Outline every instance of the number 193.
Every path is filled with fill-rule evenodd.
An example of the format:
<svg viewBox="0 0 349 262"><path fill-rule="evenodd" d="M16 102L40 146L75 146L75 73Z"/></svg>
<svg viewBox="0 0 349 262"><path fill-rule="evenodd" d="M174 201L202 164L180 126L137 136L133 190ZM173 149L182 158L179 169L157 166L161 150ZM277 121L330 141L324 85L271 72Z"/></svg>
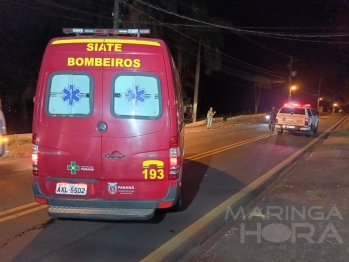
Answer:
<svg viewBox="0 0 349 262"><path fill-rule="evenodd" d="M142 173L144 175L144 179L163 179L164 177L164 170L162 169L144 169Z"/></svg>

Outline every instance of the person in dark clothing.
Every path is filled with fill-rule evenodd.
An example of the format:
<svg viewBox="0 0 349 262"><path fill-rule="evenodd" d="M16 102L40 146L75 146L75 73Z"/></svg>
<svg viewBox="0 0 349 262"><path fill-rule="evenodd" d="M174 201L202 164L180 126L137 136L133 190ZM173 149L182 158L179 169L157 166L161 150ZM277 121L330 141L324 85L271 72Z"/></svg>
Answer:
<svg viewBox="0 0 349 262"><path fill-rule="evenodd" d="M269 127L270 133L273 133L275 128L276 118L277 112L275 108L276 107L272 107L272 109L269 114L270 115L269 122Z"/></svg>
<svg viewBox="0 0 349 262"><path fill-rule="evenodd" d="M191 119L193 115L193 110L191 106L190 106L186 108L186 118Z"/></svg>

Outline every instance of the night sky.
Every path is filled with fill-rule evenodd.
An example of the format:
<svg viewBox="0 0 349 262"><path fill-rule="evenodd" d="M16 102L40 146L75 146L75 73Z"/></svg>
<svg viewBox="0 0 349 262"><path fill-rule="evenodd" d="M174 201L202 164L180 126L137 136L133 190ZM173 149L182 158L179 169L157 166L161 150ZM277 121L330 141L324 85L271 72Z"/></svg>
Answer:
<svg viewBox="0 0 349 262"><path fill-rule="evenodd" d="M348 72L348 37L329 37L333 35L348 35L348 23L349 1L290 1L263 0L259 1L222 1L222 5L212 5L211 9L214 15L221 15L230 19L234 28L265 33L265 35L245 34L237 34L225 31L224 35L226 40L225 47L223 52L242 61L254 66L283 74L285 83L273 84L270 90L262 90L259 112L266 112L272 105L278 107L288 100L288 83L290 55L293 59L292 70L297 72L291 83L297 85L298 90L293 92L292 99L307 103L316 104L319 84L319 79L323 78L321 82L321 95L325 99L337 101L346 93L346 100L340 101L344 104L348 102L349 89L346 85L346 76ZM242 110L246 112L254 108L253 83L236 78L232 78L227 83L227 76L219 72L215 81L228 90L227 95L233 102L235 112ZM244 72L260 74L260 71L248 70Z"/></svg>
<svg viewBox="0 0 349 262"><path fill-rule="evenodd" d="M337 0L240 0L230 1L224 0L206 1L200 0L207 3L207 13L194 18L203 22L202 29L215 35L218 29L220 34L211 39L223 39L224 43L220 48L222 64L219 71L214 71L207 75L205 62L202 63L199 91L198 115L204 116L210 106L214 107L218 115L235 115L245 113L254 113L254 97L255 91L253 79L256 75L269 78L272 82L270 89L262 90L258 112L266 112L273 106L279 107L288 100L289 87L288 82L290 57L293 59L292 70L298 72L291 82L299 87L293 92L292 99L316 105L319 81L321 77L321 97L330 104L336 101L342 105L349 102L348 52L349 48L349 1ZM0 0L0 30L1 34L0 57L0 96L2 100L4 113L8 123L8 133L31 132L32 106L32 98L34 93L41 60L46 45L50 38L63 36L62 27L113 28L113 0L46 0ZM177 0L184 17L179 22L188 26L201 24L184 18L198 12L201 7L196 1ZM176 61L176 45L170 42L178 36L175 31L171 31L172 24L166 28L167 35L163 37L168 44ZM193 57L193 64L186 71L195 72L195 51L186 55ZM164 8L159 0L147 1L143 2ZM193 98L193 89L185 88L188 98ZM164 13L165 20L174 19L170 13ZM126 8L128 4L138 1L127 1L120 9ZM139 24L143 28L149 28L147 24ZM192 42L194 48L198 43Z"/></svg>

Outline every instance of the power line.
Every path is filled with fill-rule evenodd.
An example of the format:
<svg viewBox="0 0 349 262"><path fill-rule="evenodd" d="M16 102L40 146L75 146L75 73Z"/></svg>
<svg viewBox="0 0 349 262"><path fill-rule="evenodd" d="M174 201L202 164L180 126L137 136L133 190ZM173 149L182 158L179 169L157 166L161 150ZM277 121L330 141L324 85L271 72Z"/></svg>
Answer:
<svg viewBox="0 0 349 262"><path fill-rule="evenodd" d="M295 34L285 34L262 32L240 29L233 27L225 26L206 22L195 19L185 16L177 14L156 6L144 2L140 0L135 0L138 2L144 5L146 5L152 8L181 18L192 21L200 23L214 27L225 29L231 31L242 34L248 34L264 36L275 37L328 37L342 37L349 36L349 33L341 34L325 34L327 35L321 34L315 35L301 34L303 35ZM288 40L292 40L294 39L290 39Z"/></svg>
<svg viewBox="0 0 349 262"><path fill-rule="evenodd" d="M72 20L74 20L85 23L95 25L97 24L92 21L93 20L85 20L68 16L63 15L52 12L51 12L30 6L22 4L12 2L5 0L6 1L5 4L10 5L16 8L22 8L29 9L41 12L42 13L48 14L53 16L60 17Z"/></svg>
<svg viewBox="0 0 349 262"><path fill-rule="evenodd" d="M34 0L41 3L42 3L46 5L52 6L57 8L60 9L76 12L82 14L86 14L94 17L98 17L108 19L110 19L110 17L103 16L99 16L98 14L91 12L83 11L80 9L78 9L64 5L57 4L45 1L46 0Z"/></svg>
<svg viewBox="0 0 349 262"><path fill-rule="evenodd" d="M219 71L230 75L232 75L241 79L247 80L253 82L253 78L255 77L255 74L253 74L236 69L232 68L228 66L221 66L224 68ZM185 52L195 58L196 56L196 54L194 53L172 44L167 44L177 49ZM284 80L284 81L286 80L282 77L273 75L273 77ZM275 80L271 80L271 82L277 82L281 80L279 80L273 79ZM210 60L208 61L215 62L211 60Z"/></svg>
<svg viewBox="0 0 349 262"><path fill-rule="evenodd" d="M82 3L80 4L88 3L88 4L103 8L103 10L104 8L106 12L109 11L107 12L112 12L113 10L113 8L104 6L96 3L85 0L70 0L75 2L78 3Z"/></svg>
<svg viewBox="0 0 349 262"><path fill-rule="evenodd" d="M232 57L228 55L218 51L218 52L220 54L244 65L247 66L251 67L252 69L259 70L265 73L279 74L283 74L281 73L272 71L257 67L242 61L238 59ZM170 27L158 20L153 17L152 17L147 14L136 8L131 5L129 5L129 7L134 9L157 22L165 26L178 33L195 42L199 44L200 43L196 40L177 30L171 27ZM213 50L217 53L217 50L214 49L208 46L203 44L206 48Z"/></svg>

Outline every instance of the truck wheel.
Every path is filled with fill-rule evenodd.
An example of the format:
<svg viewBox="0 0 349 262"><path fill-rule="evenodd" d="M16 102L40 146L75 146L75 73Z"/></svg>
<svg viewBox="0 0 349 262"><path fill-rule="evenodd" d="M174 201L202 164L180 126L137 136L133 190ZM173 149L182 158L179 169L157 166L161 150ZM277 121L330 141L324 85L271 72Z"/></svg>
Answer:
<svg viewBox="0 0 349 262"><path fill-rule="evenodd" d="M310 137L311 133L311 130L307 130L306 132L305 130L305 135L306 137Z"/></svg>
<svg viewBox="0 0 349 262"><path fill-rule="evenodd" d="M283 129L282 128L277 131L278 134L282 134L283 133Z"/></svg>
<svg viewBox="0 0 349 262"><path fill-rule="evenodd" d="M313 128L313 133L316 134L318 130L318 123L314 129Z"/></svg>

